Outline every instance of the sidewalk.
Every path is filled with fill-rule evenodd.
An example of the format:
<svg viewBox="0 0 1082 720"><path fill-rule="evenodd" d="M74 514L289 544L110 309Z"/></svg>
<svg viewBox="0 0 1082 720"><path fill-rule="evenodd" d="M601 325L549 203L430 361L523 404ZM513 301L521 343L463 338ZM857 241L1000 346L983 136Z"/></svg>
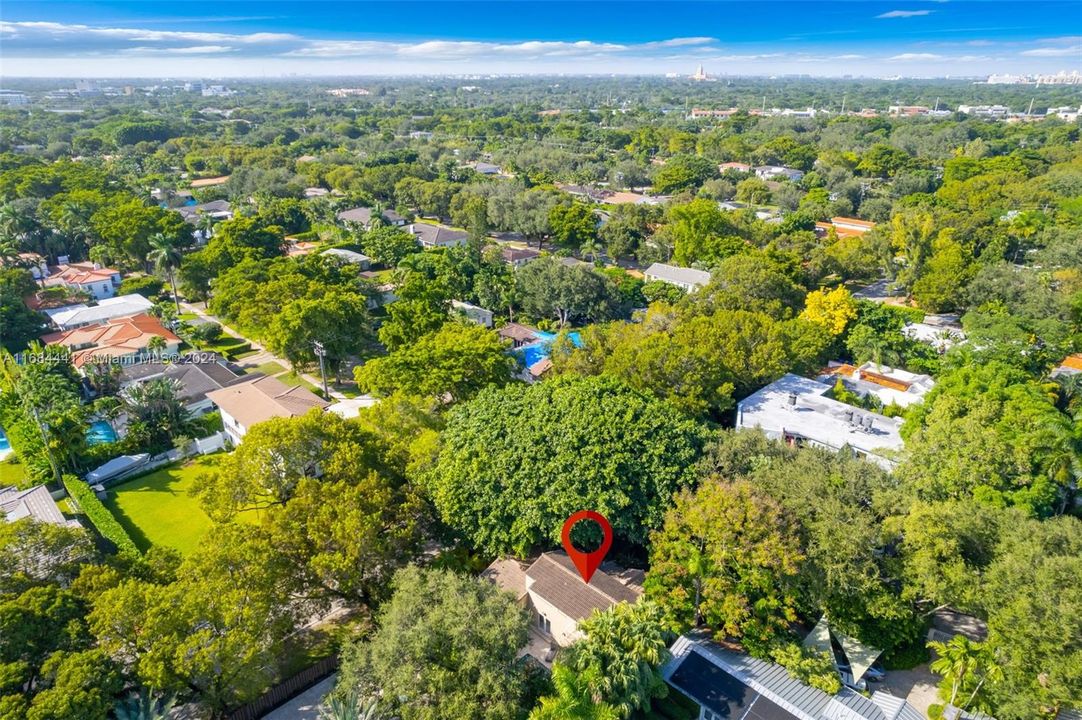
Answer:
<svg viewBox="0 0 1082 720"><path fill-rule="evenodd" d="M181 301L180 306L184 312L194 314L203 319L219 324L224 334L241 339L249 343L253 349L258 350L258 354L246 358L245 363L255 366L268 362L276 362L284 368L291 368L291 362L277 356L260 343L247 337L223 323L221 320L192 304ZM296 373L301 378L318 388L322 388L322 380L307 373ZM344 394L327 386L331 400L343 400L347 399Z"/></svg>

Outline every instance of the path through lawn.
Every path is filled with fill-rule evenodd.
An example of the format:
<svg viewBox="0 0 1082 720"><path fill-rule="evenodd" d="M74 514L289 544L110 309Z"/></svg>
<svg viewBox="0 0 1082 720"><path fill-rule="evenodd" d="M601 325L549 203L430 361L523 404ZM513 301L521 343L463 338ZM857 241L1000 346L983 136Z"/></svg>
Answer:
<svg viewBox="0 0 1082 720"><path fill-rule="evenodd" d="M139 549L145 551L152 545L167 545L187 554L197 547L201 538L213 524L201 508L197 498L189 496L188 492L198 475L214 466L224 456L219 454L199 458L186 464L169 466L142 477L110 488L105 503L128 532ZM241 519L254 522L259 518L255 512L241 514Z"/></svg>

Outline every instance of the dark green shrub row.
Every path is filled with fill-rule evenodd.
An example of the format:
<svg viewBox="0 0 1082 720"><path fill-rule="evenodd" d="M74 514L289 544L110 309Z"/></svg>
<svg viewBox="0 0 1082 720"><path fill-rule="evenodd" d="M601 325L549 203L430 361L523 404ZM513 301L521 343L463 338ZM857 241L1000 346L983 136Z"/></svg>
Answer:
<svg viewBox="0 0 1082 720"><path fill-rule="evenodd" d="M45 445L40 430L27 413L15 392L0 392L0 425L6 434L13 453L25 467L26 475L25 488L52 480L52 471Z"/></svg>
<svg viewBox="0 0 1082 720"><path fill-rule="evenodd" d="M94 492L87 483L73 475L63 475L63 483L69 495L75 502L101 535L116 546L118 554L134 557L141 554L132 539L112 514L97 497Z"/></svg>

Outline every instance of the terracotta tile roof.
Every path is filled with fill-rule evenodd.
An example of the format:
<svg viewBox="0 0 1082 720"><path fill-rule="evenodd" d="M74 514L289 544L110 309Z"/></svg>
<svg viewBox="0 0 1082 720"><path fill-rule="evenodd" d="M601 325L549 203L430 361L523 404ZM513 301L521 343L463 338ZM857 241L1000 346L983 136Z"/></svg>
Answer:
<svg viewBox="0 0 1082 720"><path fill-rule="evenodd" d="M72 362L76 367L80 367L92 358L103 357L121 357L145 351L152 337L161 336L168 344L179 343L181 339L166 328L155 318L146 314L140 314L127 317L115 318L103 323L99 323L61 332L46 335L41 338L44 343L64 345L72 349Z"/></svg>
<svg viewBox="0 0 1082 720"><path fill-rule="evenodd" d="M46 285L59 284L57 283L83 285L95 282L107 281L120 274L117 270L109 268L98 268L92 263L74 263L66 265L60 265L51 269L50 275L45 281Z"/></svg>
<svg viewBox="0 0 1082 720"><path fill-rule="evenodd" d="M1066 367L1068 368L1082 371L1082 354L1074 354L1066 357L1062 363L1062 367Z"/></svg>
<svg viewBox="0 0 1082 720"><path fill-rule="evenodd" d="M501 255L505 261L512 263L521 260L533 259L539 257L541 253L537 250L530 248L518 248L506 246L501 249Z"/></svg>
<svg viewBox="0 0 1082 720"><path fill-rule="evenodd" d="M620 602L635 603L641 594L641 590L624 584L607 573L599 570L593 575L589 584L584 583L577 570L568 556L561 552L549 552L541 555L525 572L528 582L528 592L544 599L569 617L577 621L588 618L595 609L605 610Z"/></svg>
<svg viewBox="0 0 1082 720"><path fill-rule="evenodd" d="M252 381L237 384L207 393L207 397L219 407L246 428L250 428L254 424L278 417L293 417L302 415L314 408L326 408L329 404L304 387L291 387L272 377L262 377Z"/></svg>
<svg viewBox="0 0 1082 720"><path fill-rule="evenodd" d="M858 219L839 216L836 216L830 219L834 225L841 224L850 225L869 229L873 229L876 225L876 223L870 221L866 221Z"/></svg>
<svg viewBox="0 0 1082 720"><path fill-rule="evenodd" d="M536 378L541 376L551 369L552 363L549 358L543 358L530 367L529 370L531 376Z"/></svg>
<svg viewBox="0 0 1082 720"><path fill-rule="evenodd" d="M509 323L498 329L498 333L500 337L512 340L519 343L525 343L534 341L538 339L535 330L526 326L516 323Z"/></svg>
<svg viewBox="0 0 1082 720"><path fill-rule="evenodd" d="M225 183L229 180L230 175L199 179L194 180L190 183L192 188L199 188L220 185Z"/></svg>

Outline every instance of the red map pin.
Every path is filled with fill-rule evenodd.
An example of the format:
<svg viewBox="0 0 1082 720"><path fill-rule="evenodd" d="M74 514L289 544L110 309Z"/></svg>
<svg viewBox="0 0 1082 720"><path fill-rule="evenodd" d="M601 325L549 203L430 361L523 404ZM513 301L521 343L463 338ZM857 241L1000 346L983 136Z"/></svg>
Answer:
<svg viewBox="0 0 1082 720"><path fill-rule="evenodd" d="M610 524L604 516L592 510L582 510L573 514L565 521L562 531L562 541L564 549L575 565L585 582L589 583L592 576L601 564L611 547L613 539L613 532ZM599 525L603 533L603 540L601 546L593 552L582 552L576 549L572 543L570 535L573 526L585 519L593 520Z"/></svg>

